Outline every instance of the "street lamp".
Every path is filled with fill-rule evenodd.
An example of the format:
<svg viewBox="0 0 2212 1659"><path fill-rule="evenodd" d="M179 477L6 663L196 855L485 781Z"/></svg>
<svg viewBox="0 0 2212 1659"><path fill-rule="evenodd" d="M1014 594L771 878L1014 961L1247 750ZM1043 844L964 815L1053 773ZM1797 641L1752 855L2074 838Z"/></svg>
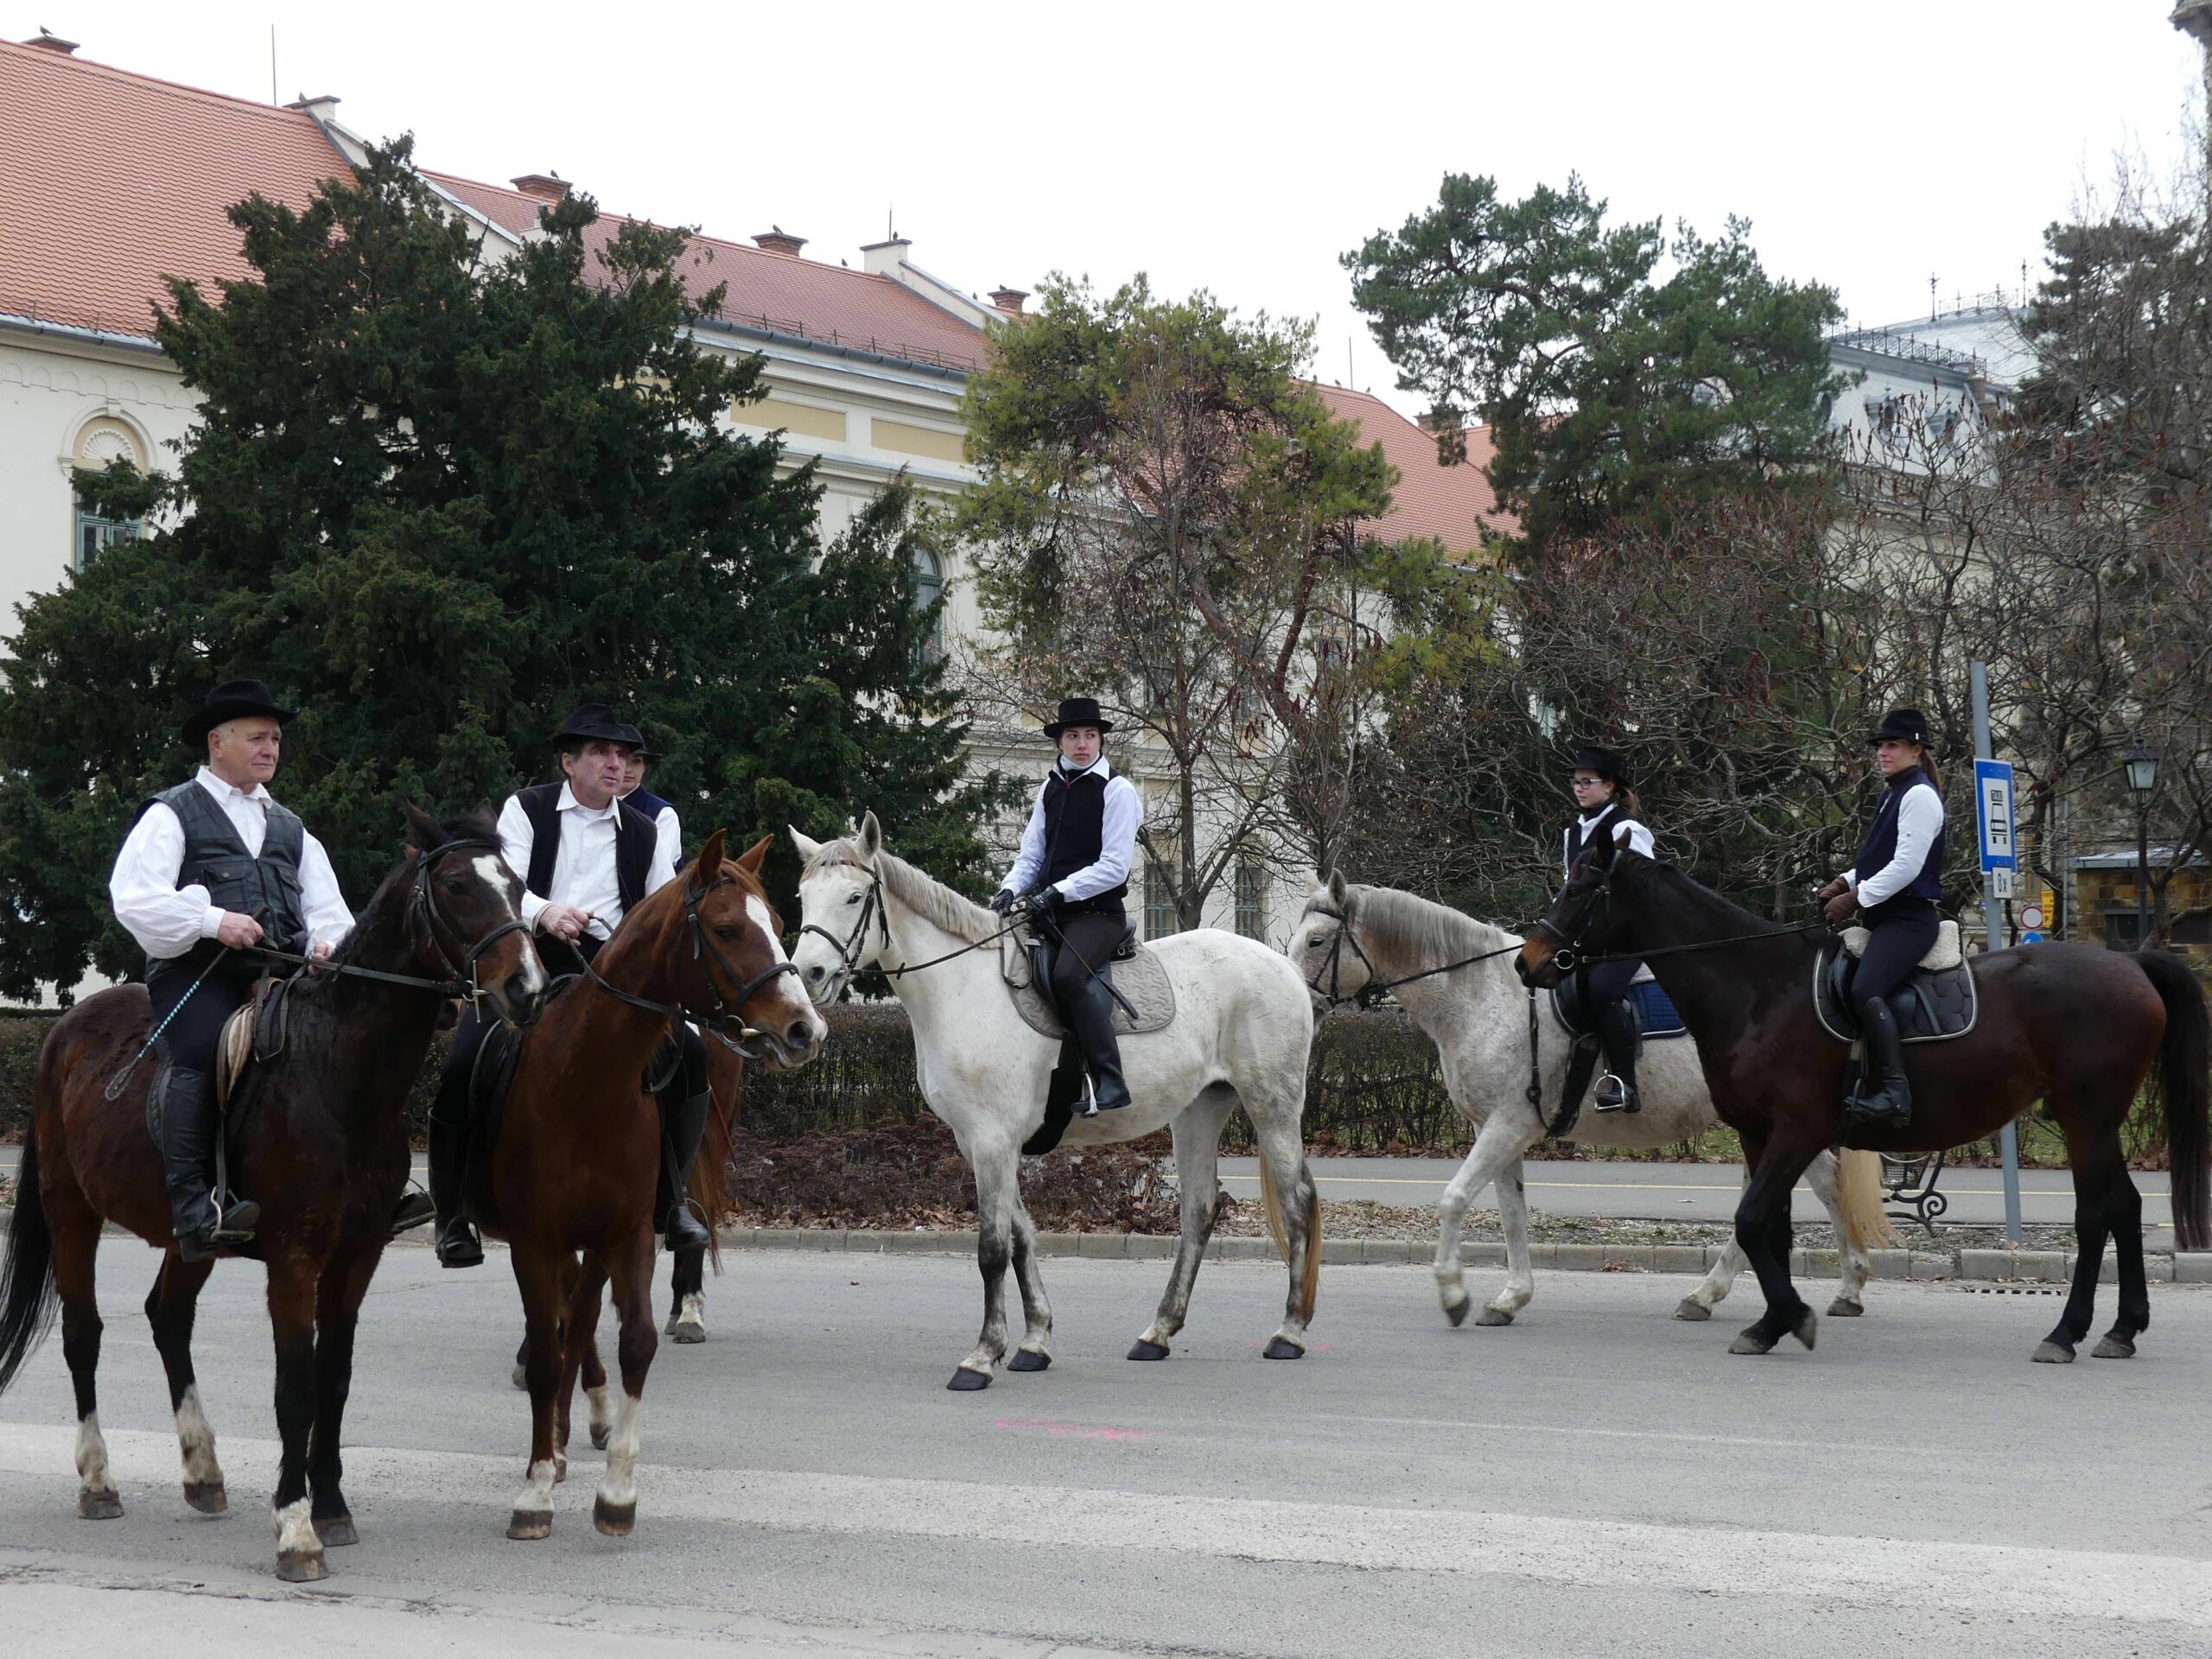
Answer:
<svg viewBox="0 0 2212 1659"><path fill-rule="evenodd" d="M2159 760L2157 752L2139 743L2127 753L2124 763L2129 788L2136 795L2139 809L2138 907L2139 912L2138 950L2146 949L2150 941L2150 911L2147 867L2147 817L2150 801L2157 785Z"/></svg>

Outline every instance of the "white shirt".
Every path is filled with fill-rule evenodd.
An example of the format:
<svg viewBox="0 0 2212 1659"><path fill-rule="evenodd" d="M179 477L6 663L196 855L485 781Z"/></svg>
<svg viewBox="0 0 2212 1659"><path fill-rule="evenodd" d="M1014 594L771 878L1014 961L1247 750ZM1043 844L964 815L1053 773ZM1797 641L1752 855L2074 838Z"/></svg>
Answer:
<svg viewBox="0 0 2212 1659"><path fill-rule="evenodd" d="M1076 777L1095 773L1107 779L1102 807L1101 848L1098 860L1053 884L1066 899L1077 902L1126 883L1142 817L1142 800L1133 783L1114 772L1103 754L1081 773L1071 773L1063 762L1055 764L1071 784ZM1023 834L1016 861L1002 886L1018 894L1027 892L1043 872L1046 850L1043 789L1041 785Z"/></svg>
<svg viewBox="0 0 2212 1659"><path fill-rule="evenodd" d="M1858 902L1863 908L1877 905L1909 886L1919 875L1943 827L1945 816L1941 796L1923 779L1906 788L1898 804L1897 848L1891 861L1861 881L1855 869L1843 872L1843 881L1857 889Z"/></svg>
<svg viewBox="0 0 2212 1659"><path fill-rule="evenodd" d="M619 800L596 810L582 806L565 781L560 791L556 808L560 833L547 897L525 892L521 908L522 919L534 926L549 902L579 907L592 913L588 931L602 941L609 938L624 914L618 879L616 845ZM509 867L528 877L536 835L518 796L509 797L497 822L504 857ZM673 879L672 837L664 829L657 832L656 846L645 878L645 893L650 894Z"/></svg>
<svg viewBox="0 0 2212 1659"><path fill-rule="evenodd" d="M657 858L665 857L672 869L682 863L680 823L673 804L665 804L653 820L658 833ZM626 795L620 798L628 799Z"/></svg>
<svg viewBox="0 0 2212 1659"><path fill-rule="evenodd" d="M1655 857L1653 837L1648 828L1637 820L1624 817L1614 825L1612 835L1616 847L1626 846L1629 849L1648 858ZM1596 811L1579 817L1574 830L1563 833L1563 866L1571 876L1572 855L1578 832L1586 849L1589 834L1604 813L1611 810L1610 804Z"/></svg>
<svg viewBox="0 0 2212 1659"><path fill-rule="evenodd" d="M162 961L182 956L201 940L215 938L226 912L211 903L209 889L200 882L178 887L187 843L182 822L174 809L158 802L147 809L126 836L110 878L111 901L117 918L151 957ZM303 918L313 943L335 946L353 927L354 918L341 893L327 851L315 836L304 834L300 869ZM270 794L263 785L246 791L225 782L203 765L194 779L219 804L250 855L258 857L265 840Z"/></svg>

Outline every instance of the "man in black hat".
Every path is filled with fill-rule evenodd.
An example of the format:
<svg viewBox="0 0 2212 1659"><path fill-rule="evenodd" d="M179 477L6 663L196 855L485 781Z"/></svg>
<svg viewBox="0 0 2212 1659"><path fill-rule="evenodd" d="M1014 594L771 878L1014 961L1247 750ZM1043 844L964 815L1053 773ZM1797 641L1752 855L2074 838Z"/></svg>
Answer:
<svg viewBox="0 0 2212 1659"><path fill-rule="evenodd" d="M218 1127L212 1076L221 1027L270 965L255 946L326 958L354 922L324 847L265 787L277 768L283 727L295 711L281 708L261 680L240 679L221 683L182 727L183 741L206 758L194 777L144 802L118 854L109 883L114 914L147 953L146 977L162 1057L153 1082L176 1244L187 1262L251 1240L259 1205L211 1192ZM399 1226L425 1220L418 1198L395 1219Z"/></svg>
<svg viewBox="0 0 2212 1659"><path fill-rule="evenodd" d="M637 732L602 702L580 705L554 736L563 778L521 790L507 799L498 820L504 858L524 880L522 917L541 933L572 947L582 963L594 957L629 909L675 877L673 851L651 820L622 800L627 757L637 744ZM471 1009L457 1025L430 1117L430 1183L440 1220L435 1253L442 1267L463 1268L482 1262L481 1243L465 1213L466 1166L470 1132L469 1078L483 1031ZM660 1096L664 1156L657 1205L670 1249L704 1249L711 1240L683 1199L703 1133L709 1103L704 1047L696 1033L684 1025L682 1065ZM559 973L556 950L547 951L548 967Z"/></svg>
<svg viewBox="0 0 2212 1659"><path fill-rule="evenodd" d="M1103 736L1114 728L1092 697L1062 699L1056 721L1044 726L1045 735L1058 746L1059 760L1040 789L1022 837L1016 862L991 904L1002 915L1023 900L1041 915L1044 937L1055 940L1050 983L1090 1069L1096 1110L1116 1109L1130 1102L1112 1022L1114 1003L1103 976L1128 927L1123 902L1142 814L1142 799L1134 785L1114 771L1103 754Z"/></svg>

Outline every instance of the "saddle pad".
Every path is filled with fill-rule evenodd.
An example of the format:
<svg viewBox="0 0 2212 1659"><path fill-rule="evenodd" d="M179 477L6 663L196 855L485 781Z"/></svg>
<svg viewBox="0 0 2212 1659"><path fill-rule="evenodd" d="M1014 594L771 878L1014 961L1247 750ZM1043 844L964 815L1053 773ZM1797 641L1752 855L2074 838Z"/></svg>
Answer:
<svg viewBox="0 0 2212 1659"><path fill-rule="evenodd" d="M1688 1036L1687 1027L1675 1007L1656 980L1637 980L1630 986L1626 999L1637 1015L1641 1037L1645 1041L1667 1040ZM1560 1029L1572 1037L1592 1035L1592 1028L1581 1020L1580 1009L1569 1006L1569 999L1561 995L1573 982L1570 979L1554 988L1551 999L1554 1020Z"/></svg>
<svg viewBox="0 0 2212 1659"><path fill-rule="evenodd" d="M1964 959L1958 924L1952 919L1940 920L1937 938L1916 966L1932 972L1960 968ZM1871 938L1871 931L1859 925L1845 929L1841 934L1845 950L1853 958L1861 957Z"/></svg>
<svg viewBox="0 0 2212 1659"><path fill-rule="evenodd" d="M1970 963L1961 957L1955 966L1937 970L1918 970L1887 998L1904 1043L1950 1040L1972 1031L1978 1015L1978 992ZM1840 956L1837 948L1830 945L1815 955L1813 988L1816 1015L1827 1033L1847 1045L1859 1040L1859 1027L1841 994Z"/></svg>
<svg viewBox="0 0 2212 1659"><path fill-rule="evenodd" d="M217 1043L214 1083L218 1107L228 1108L253 1061L272 1059L284 1050L289 990L295 980L265 977L257 982L251 996L226 1019Z"/></svg>
<svg viewBox="0 0 2212 1659"><path fill-rule="evenodd" d="M1115 961L1105 969L1115 989L1135 1008L1139 1018L1133 1024L1126 1009L1116 1003L1113 1027L1118 1036L1148 1034L1166 1028L1175 1017L1175 1001L1173 985L1163 965L1150 949L1140 944L1133 958ZM1033 983L1027 952L1009 941L1001 956L1002 976L1017 1011L1031 1029L1057 1039L1067 1034L1064 1025L1048 1006L1042 992Z"/></svg>

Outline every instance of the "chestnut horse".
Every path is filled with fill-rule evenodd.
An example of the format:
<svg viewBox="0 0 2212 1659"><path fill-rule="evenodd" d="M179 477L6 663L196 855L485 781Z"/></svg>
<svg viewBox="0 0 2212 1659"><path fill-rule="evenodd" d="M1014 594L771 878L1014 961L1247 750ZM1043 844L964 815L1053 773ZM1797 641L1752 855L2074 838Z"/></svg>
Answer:
<svg viewBox="0 0 2212 1659"><path fill-rule="evenodd" d="M689 1019L760 1051L772 1064L791 1067L812 1057L827 1029L784 955L773 912L756 876L768 838L730 861L716 830L692 865L631 910L584 974L557 991L521 1048L499 1139L472 1175L471 1201L486 1234L506 1240L525 1315L525 1375L533 1418L526 1481L510 1514L509 1537L542 1540L551 1531L553 1484L565 1474L565 1406L596 1327L601 1289L610 1285L617 1314L623 1398L607 1423L603 1389L593 1395L594 1440L609 1446L593 1515L601 1533L625 1535L634 1526L640 1398L658 1343L650 1306L656 1241L652 1209L661 1157L658 1108L641 1078L674 1020Z"/></svg>
<svg viewBox="0 0 2212 1659"><path fill-rule="evenodd" d="M405 1103L448 996L480 995L511 1024L528 1025L550 986L518 912L522 885L503 862L489 810L441 823L410 806L410 847L329 963L289 989L282 1052L256 1064L235 1151L238 1189L261 1202L261 1221L247 1253L265 1261L276 1357L275 1406L283 1449L272 1503L281 1579L321 1579L324 1547L356 1542L357 1533L340 1486L340 1435L359 1307L381 1256L410 1166ZM145 1308L167 1375L182 1453L186 1501L206 1514L227 1509L224 1483L196 1388L190 1345L197 1297L214 1263L184 1263L174 1246L162 1155L146 1125L146 1091L155 1067L130 1062L145 1047L152 1014L145 987L131 983L98 992L59 1019L41 1048L5 1265L0 1271L0 1389L12 1378L48 1324L57 1294L78 1409L79 1515L100 1519L122 1514L96 1414L95 1376L103 1328L95 1298L94 1260L104 1220L114 1222L167 1252ZM129 1084L110 1097L111 1081L128 1067Z"/></svg>
<svg viewBox="0 0 2212 1659"><path fill-rule="evenodd" d="M2094 1357L2128 1357L2150 1320L2138 1192L2128 1173L2120 1132L2155 1065L2171 1160L2173 1217L2179 1249L2206 1247L2212 1024L2202 994L2186 964L2167 953L2123 954L2079 944L2044 943L1974 957L1978 1014L1967 1034L1906 1049L1914 1106L1908 1128L1852 1131L1847 1145L1888 1153L1945 1150L1989 1136L2040 1099L2063 1132L2075 1180L2078 1257L2069 1300L2035 1359L2068 1363L2090 1327L2106 1238L2117 1246L2118 1318ZM1693 1033L1719 1116L1740 1133L1751 1175L1736 1214L1736 1234L1766 1294L1766 1313L1736 1338L1732 1353L1766 1353L1786 1334L1813 1347L1817 1323L1789 1279L1789 1192L1813 1158L1840 1139L1847 1048L1819 1024L1811 997L1816 931L1767 925L1670 867L1624 851L1586 855L1516 960L1529 983L1550 986L1580 957L1644 958Z"/></svg>

